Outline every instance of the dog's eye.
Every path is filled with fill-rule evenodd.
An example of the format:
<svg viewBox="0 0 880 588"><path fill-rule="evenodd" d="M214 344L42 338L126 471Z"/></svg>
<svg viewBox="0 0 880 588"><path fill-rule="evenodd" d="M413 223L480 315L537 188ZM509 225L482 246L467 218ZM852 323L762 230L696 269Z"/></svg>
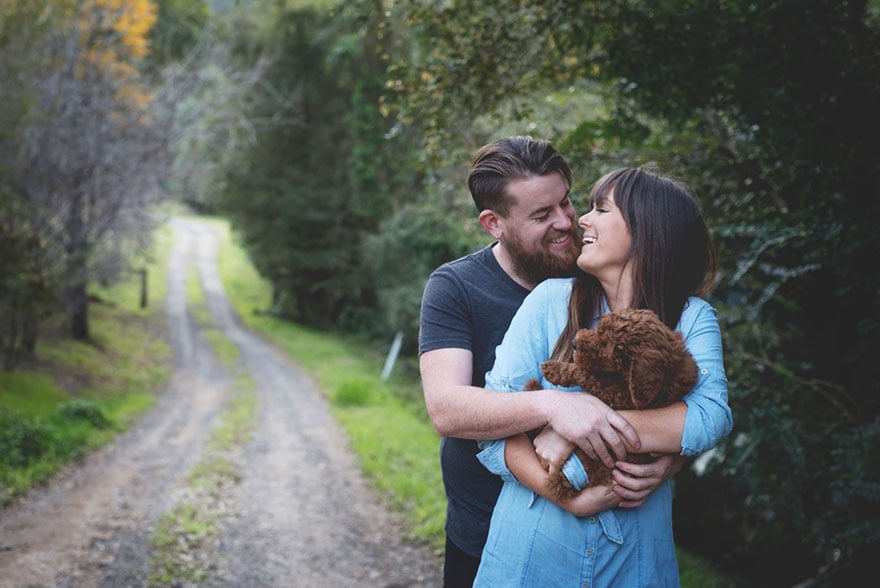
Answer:
<svg viewBox="0 0 880 588"><path fill-rule="evenodd" d="M573 337L572 344L573 349L577 349L577 339Z"/></svg>

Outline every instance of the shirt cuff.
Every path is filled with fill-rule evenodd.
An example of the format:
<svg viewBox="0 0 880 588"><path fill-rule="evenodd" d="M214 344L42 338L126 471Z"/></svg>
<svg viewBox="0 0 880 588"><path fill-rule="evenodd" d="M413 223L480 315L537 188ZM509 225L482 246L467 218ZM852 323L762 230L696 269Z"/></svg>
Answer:
<svg viewBox="0 0 880 588"><path fill-rule="evenodd" d="M506 465L504 456L506 444L505 440L486 441L477 442L482 451L477 453L476 457L485 468L490 472L499 476L506 481L517 481Z"/></svg>
<svg viewBox="0 0 880 588"><path fill-rule="evenodd" d="M584 467L580 460L573 452L565 463L562 468L562 472L571 484L575 491L579 491L586 487L589 483L589 479Z"/></svg>

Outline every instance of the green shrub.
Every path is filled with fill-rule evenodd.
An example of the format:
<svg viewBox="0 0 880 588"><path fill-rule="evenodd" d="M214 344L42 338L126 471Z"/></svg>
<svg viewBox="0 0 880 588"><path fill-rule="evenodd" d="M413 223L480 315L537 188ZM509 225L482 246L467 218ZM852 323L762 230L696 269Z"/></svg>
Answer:
<svg viewBox="0 0 880 588"><path fill-rule="evenodd" d="M335 403L341 406L364 406L368 404L372 393L369 383L358 379L350 379L342 382L337 389L334 398Z"/></svg>
<svg viewBox="0 0 880 588"><path fill-rule="evenodd" d="M58 407L59 412L64 419L85 421L97 429L106 429L111 427L113 423L102 408L93 402L87 400L75 398L63 403Z"/></svg>
<svg viewBox="0 0 880 588"><path fill-rule="evenodd" d="M20 415L12 414L0 415L0 464L10 467L22 467L38 460L49 450L53 442L51 429L37 420Z"/></svg>

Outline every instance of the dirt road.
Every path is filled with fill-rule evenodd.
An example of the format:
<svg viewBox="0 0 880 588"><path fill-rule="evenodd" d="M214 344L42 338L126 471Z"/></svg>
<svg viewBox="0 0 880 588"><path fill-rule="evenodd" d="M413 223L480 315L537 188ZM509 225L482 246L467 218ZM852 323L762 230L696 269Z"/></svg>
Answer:
<svg viewBox="0 0 880 588"><path fill-rule="evenodd" d="M224 511L219 538L208 554L198 585L248 587L322 587L327 586L424 587L441 585L441 560L426 547L406 544L397 517L385 509L361 474L341 428L335 423L314 384L287 358L236 323L217 274L217 237L208 224L178 219L173 222L178 237L169 263L167 310L176 360L175 376L153 410L128 433L0 512L0 587L149 586L150 537L161 516L175 507L187 491L187 477L204 453L209 434L234 391L231 376L211 351L187 308L186 279L192 263L198 270L214 326L238 347L244 366L256 385L258 416L254 439L241 451L241 480L217 499Z"/></svg>

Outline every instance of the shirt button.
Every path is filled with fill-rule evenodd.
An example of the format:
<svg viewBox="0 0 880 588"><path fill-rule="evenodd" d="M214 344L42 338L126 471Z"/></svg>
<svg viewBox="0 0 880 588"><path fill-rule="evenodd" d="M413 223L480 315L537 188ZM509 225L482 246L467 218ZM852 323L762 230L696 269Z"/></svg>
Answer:
<svg viewBox="0 0 880 588"><path fill-rule="evenodd" d="M595 523L595 517L593 516L592 515L589 519L589 521L591 524Z"/></svg>
<svg viewBox="0 0 880 588"><path fill-rule="evenodd" d="M590 556L592 556L593 552L592 548L587 550L587 555Z"/></svg>
<svg viewBox="0 0 880 588"><path fill-rule="evenodd" d="M704 368L703 368L700 370L702 375L704 375L708 374L708 369Z"/></svg>

